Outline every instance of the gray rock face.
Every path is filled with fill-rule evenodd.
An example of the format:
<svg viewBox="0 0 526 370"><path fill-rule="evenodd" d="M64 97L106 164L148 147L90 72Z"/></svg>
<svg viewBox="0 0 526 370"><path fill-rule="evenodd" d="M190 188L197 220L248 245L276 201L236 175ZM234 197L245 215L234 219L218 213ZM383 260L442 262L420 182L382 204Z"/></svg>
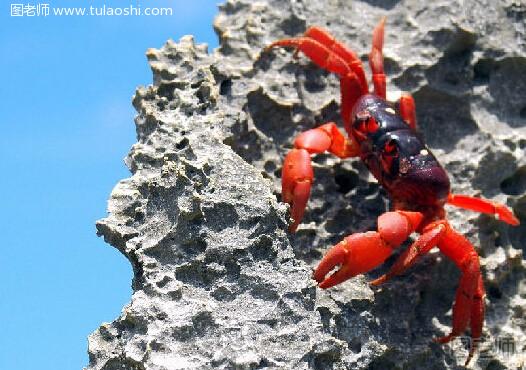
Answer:
<svg viewBox="0 0 526 370"><path fill-rule="evenodd" d="M316 180L304 221L295 235L287 234L287 207L279 201L281 161L297 133L331 120L340 122L338 79L313 65L305 58L293 59L290 51L278 50L259 56L263 47L278 38L299 35L310 25L324 26L366 60L373 28L382 15L388 15L384 50L389 89L410 91L416 99L419 128L450 175L454 192L487 197L507 204L526 223L526 62L526 5L520 1L412 1L267 1L231 0L222 5L215 23L221 46L212 54L188 36L147 53L154 77L153 85L138 88L134 100L138 141L125 160L133 176L118 183L110 197L107 217L96 224L99 234L128 258L134 269L133 297L116 321L103 325L89 337L89 370L135 369L272 368L297 369L429 369L458 368L468 355L460 341L444 346L432 344L430 338L448 333L451 326L451 307L460 272L437 252L429 254L408 272L373 291L366 282L384 272L397 256L375 271L325 291L318 289L309 276L326 249L350 233L375 229L377 216L388 209L388 198L359 160L343 160L320 154L314 160ZM490 217L448 208L450 223L472 241L479 251L488 294L484 342L471 367L489 369L515 368L524 363L526 288L525 269L526 226L512 228Z"/></svg>

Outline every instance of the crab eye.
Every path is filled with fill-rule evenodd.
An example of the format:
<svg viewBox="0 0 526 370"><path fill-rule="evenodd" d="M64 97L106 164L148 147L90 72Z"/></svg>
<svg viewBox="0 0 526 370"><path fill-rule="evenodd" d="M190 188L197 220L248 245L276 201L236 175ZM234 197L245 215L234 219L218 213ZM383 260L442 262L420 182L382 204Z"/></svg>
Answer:
<svg viewBox="0 0 526 370"><path fill-rule="evenodd" d="M362 132L360 133L366 134L367 132L367 121L358 121L355 127L357 131Z"/></svg>
<svg viewBox="0 0 526 370"><path fill-rule="evenodd" d="M398 152L398 147L396 141L392 139L386 141L383 148L381 156L381 162L384 172L388 173L392 173L393 164L394 160L398 157L399 153Z"/></svg>
<svg viewBox="0 0 526 370"><path fill-rule="evenodd" d="M361 112L357 114L355 119L354 130L358 137L364 140L366 139L368 134L373 133L377 131L379 127L379 125L375 119L367 112Z"/></svg>
<svg viewBox="0 0 526 370"><path fill-rule="evenodd" d="M389 140L385 142L383 152L391 156L397 156L398 154L398 149L396 141L392 139Z"/></svg>

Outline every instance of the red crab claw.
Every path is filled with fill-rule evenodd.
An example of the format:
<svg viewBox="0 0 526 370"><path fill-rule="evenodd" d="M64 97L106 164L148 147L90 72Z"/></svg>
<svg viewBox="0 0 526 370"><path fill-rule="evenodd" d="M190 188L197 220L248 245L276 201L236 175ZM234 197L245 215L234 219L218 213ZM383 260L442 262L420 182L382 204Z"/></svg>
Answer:
<svg viewBox="0 0 526 370"><path fill-rule="evenodd" d="M319 284L320 288L329 288L338 284L352 277L365 272L373 268L383 262L391 253L392 249L383 243L379 234L375 232L368 232L366 233L354 234L346 238L331 249L322 260L314 273L314 278ZM332 269L341 264L340 269L325 279L325 277Z"/></svg>
<svg viewBox="0 0 526 370"><path fill-rule="evenodd" d="M313 171L309 152L304 149L292 149L287 155L284 161L282 173L282 200L292 206L290 212L293 222L289 227L289 232L294 232L301 221L309 198L311 186L313 179Z"/></svg>
<svg viewBox="0 0 526 370"><path fill-rule="evenodd" d="M327 151L341 158L346 158L358 155L359 151L358 145L354 140L346 138L339 130L337 126L334 122L330 122L321 126L304 132L297 136L294 142L295 148L290 151L285 158L282 173L282 201L291 204L291 216L294 221L289 228L290 232L294 232L301 221L307 204L313 179L313 173L310 155L320 153Z"/></svg>
<svg viewBox="0 0 526 370"><path fill-rule="evenodd" d="M407 238L419 225L422 219L422 214L418 212L395 211L385 213L378 218L378 231L371 231L364 233L357 233L346 237L339 243L329 250L316 269L313 276L321 288L330 288L352 277L366 272L381 264L392 253L393 249L401 245ZM336 266L340 266L340 269L328 277L324 277Z"/></svg>

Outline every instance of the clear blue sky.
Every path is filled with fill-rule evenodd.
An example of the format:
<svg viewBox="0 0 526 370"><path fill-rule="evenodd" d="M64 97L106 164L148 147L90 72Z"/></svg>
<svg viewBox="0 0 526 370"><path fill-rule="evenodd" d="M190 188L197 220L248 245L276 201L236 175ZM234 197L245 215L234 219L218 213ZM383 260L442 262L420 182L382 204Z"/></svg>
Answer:
<svg viewBox="0 0 526 370"><path fill-rule="evenodd" d="M130 101L137 85L151 83L151 72L144 54L148 47L161 47L168 38L178 39L185 34L194 34L197 42L207 42L211 50L218 45L211 23L217 11L216 1L202 0L142 0L43 0L31 1L3 0L0 7L0 113L0 227L2 238L0 258L0 370L37 369L79 369L88 364L87 336L104 321L112 321L131 296L131 267L123 256L96 236L95 221L106 215L106 202L113 186L129 173L122 160L135 140L134 111ZM12 4L49 4L53 7L125 6L140 4L142 9L151 6L173 8L173 16L80 16L14 17L10 16Z"/></svg>

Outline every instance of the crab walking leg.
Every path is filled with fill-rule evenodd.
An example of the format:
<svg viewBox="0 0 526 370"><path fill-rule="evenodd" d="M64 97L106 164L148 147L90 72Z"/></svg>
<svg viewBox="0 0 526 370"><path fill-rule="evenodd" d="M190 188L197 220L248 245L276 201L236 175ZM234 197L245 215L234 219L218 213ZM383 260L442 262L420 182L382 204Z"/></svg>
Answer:
<svg viewBox="0 0 526 370"><path fill-rule="evenodd" d="M303 217L307 202L310 195L310 190L313 179L313 172L311 162L310 155L327 151L341 158L346 158L359 155L359 148L357 143L346 138L338 129L334 121L313 129L301 133L296 139L294 144L295 148L288 153L284 161L282 173L282 197L283 201L291 204L291 216L294 221L289 228L290 232L294 232L301 221Z"/></svg>
<svg viewBox="0 0 526 370"><path fill-rule="evenodd" d="M408 124L413 130L416 130L417 123L416 120L416 114L415 103L413 98L410 94L406 93L402 93L402 95L399 100L399 111L400 115Z"/></svg>
<svg viewBox="0 0 526 370"><path fill-rule="evenodd" d="M340 80L341 104L340 107L342 119L344 123L344 128L351 138L352 137L351 130L352 132L351 126L352 122L351 121L352 109L355 103L359 99L362 94L359 88L358 84L359 80L341 77Z"/></svg>
<svg viewBox="0 0 526 370"><path fill-rule="evenodd" d="M367 85L365 80L363 68L361 68L361 62L358 68L342 57L343 49L339 51L339 54L323 44L330 35L311 31L317 37L322 38L321 42L311 37L302 37L279 40L269 45L265 50L280 46L281 47L293 47L302 52L313 62L320 67L338 75L346 86L341 85L342 93L342 116L347 126L350 122L350 117L352 108L360 96L368 93ZM357 74L354 70L360 71Z"/></svg>
<svg viewBox="0 0 526 370"><path fill-rule="evenodd" d="M339 243L329 250L316 269L313 277L319 284L320 288L330 288L354 276L369 271L385 261L391 254L393 250L401 245L418 227L422 221L423 215L418 212L396 211L383 213L378 219L378 231L372 231L364 233L357 233L346 237ZM327 277L325 276L337 265L341 266L339 270Z"/></svg>
<svg viewBox="0 0 526 370"><path fill-rule="evenodd" d="M465 365L468 365L478 345L480 336L482 335L482 329L485 313L485 307L484 303L485 291L482 278L480 274L479 277L477 287L473 300L471 312L470 325L472 338L476 338L476 340L473 340L469 353L468 357L466 360Z"/></svg>
<svg viewBox="0 0 526 370"><path fill-rule="evenodd" d="M440 221L427 226L424 230L421 236L407 249L399 256L397 260L391 268L389 272L374 280L370 284L375 286L383 283L395 276L402 273L416 262L418 258L429 252L432 248L436 246L447 228L445 221Z"/></svg>
<svg viewBox="0 0 526 370"><path fill-rule="evenodd" d="M371 51L369 55L369 64L372 72L372 76L375 94L380 97L384 99L386 98L386 77L384 71L383 57L382 52L384 36L384 27L386 18L384 16L380 21L376 27L373 32L372 45Z"/></svg>
<svg viewBox="0 0 526 370"><path fill-rule="evenodd" d="M447 203L456 206L478 212L495 215L498 219L514 226L519 225L519 221L507 207L502 204L495 202L489 200L462 195L449 194Z"/></svg>
<svg viewBox="0 0 526 370"><path fill-rule="evenodd" d="M305 37L296 37L298 38L283 39L276 41L265 48L265 50L280 46L283 47L293 47L301 51L318 66L341 76L346 76L351 74L358 78L351 69L346 61L319 42L313 39Z"/></svg>
<svg viewBox="0 0 526 370"><path fill-rule="evenodd" d="M453 321L451 333L447 336L436 338L435 341L439 343L447 343L457 336L463 333L470 323L471 335L472 343L469 355L466 361L466 366L472 357L479 339L482 333L483 322L484 318L484 297L485 293L480 270L479 258L472 245L467 239L450 228L448 228L438 245L442 253L452 260L462 272L461 278L457 290L453 307Z"/></svg>
<svg viewBox="0 0 526 370"><path fill-rule="evenodd" d="M362 95L368 93L368 86L362 62L355 53L333 37L329 32L319 27L314 26L309 28L304 34L304 36L313 39L317 41L339 56L348 63L349 66L356 75L358 77L360 90Z"/></svg>

